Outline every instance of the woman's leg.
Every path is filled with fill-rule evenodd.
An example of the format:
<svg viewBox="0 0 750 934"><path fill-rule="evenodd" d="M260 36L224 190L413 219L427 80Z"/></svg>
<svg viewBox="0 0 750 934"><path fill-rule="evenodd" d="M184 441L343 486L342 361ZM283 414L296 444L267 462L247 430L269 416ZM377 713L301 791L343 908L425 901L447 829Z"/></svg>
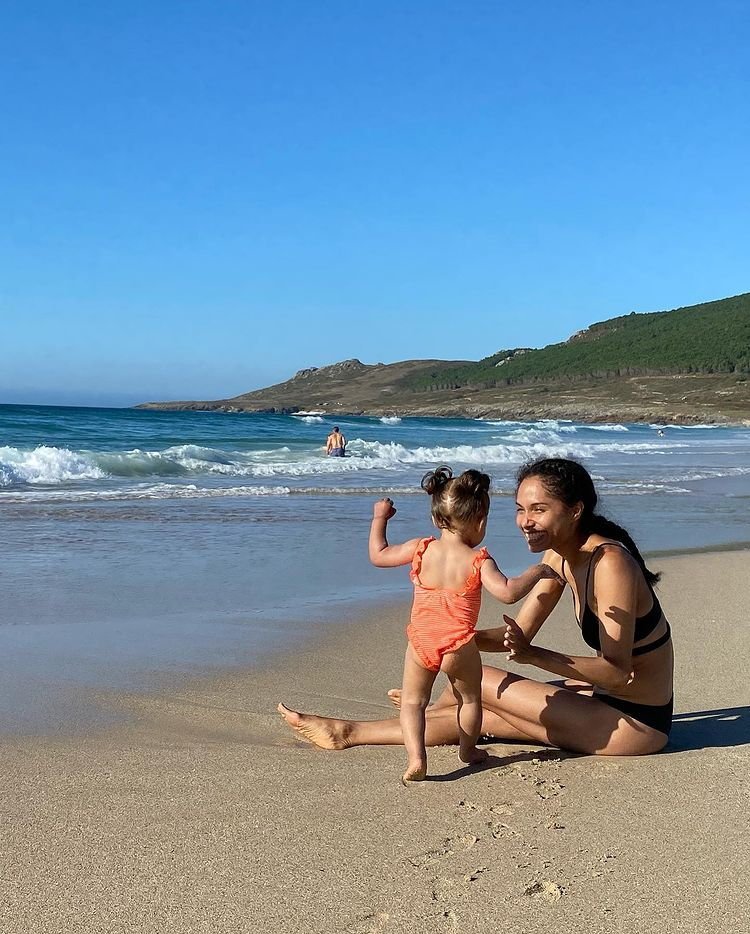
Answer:
<svg viewBox="0 0 750 934"><path fill-rule="evenodd" d="M427 774L427 758L425 746L425 713L437 672L426 669L420 662L411 644L407 644L404 662L402 701L400 711L400 725L408 760L407 768L402 777L402 781L423 781Z"/></svg>
<svg viewBox="0 0 750 934"><path fill-rule="evenodd" d="M482 693L483 715L482 732L499 740L531 741L589 754L616 755L642 755L659 751L667 742L667 736L636 721L593 697L569 688L533 681L486 665L483 670ZM280 704L278 710L290 726L306 739L324 748L340 749L361 745L399 745L404 743L398 719L370 721L339 720L298 713ZM456 744L459 739L454 702L451 706L431 706L426 711L425 746Z"/></svg>
<svg viewBox="0 0 750 934"><path fill-rule="evenodd" d="M289 726L301 737L322 748L336 750L365 745L403 745L403 736L399 719L395 718L362 721L338 719L297 712L280 703L277 709ZM426 747L442 745L456 745L459 740L455 707L434 711L431 707L426 711L425 742Z"/></svg>
<svg viewBox="0 0 750 934"><path fill-rule="evenodd" d="M635 720L587 693L583 685L560 686L532 680L494 668L485 667L483 674L484 731L498 738L516 738L508 733L508 726L514 734L516 730L538 742L577 752L602 755L641 755L655 752L663 748L668 739L666 735Z"/></svg>

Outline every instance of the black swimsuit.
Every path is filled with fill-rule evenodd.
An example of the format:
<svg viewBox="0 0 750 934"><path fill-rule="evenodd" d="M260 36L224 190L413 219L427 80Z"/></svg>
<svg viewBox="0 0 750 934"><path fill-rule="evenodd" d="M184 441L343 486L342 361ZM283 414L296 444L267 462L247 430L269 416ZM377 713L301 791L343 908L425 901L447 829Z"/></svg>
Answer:
<svg viewBox="0 0 750 934"><path fill-rule="evenodd" d="M644 704L626 700L606 694L594 694L596 698L601 701L642 723L668 735L671 728L673 709L673 697L668 703L661 705ZM624 544L614 541L601 543L593 549L587 571L584 592L584 608L581 620L576 617L582 632L583 639L589 647L597 651L601 651L600 633L600 621L588 603L588 587L595 555L599 548L611 544L618 545L630 553ZM663 615L662 609L651 587L653 601L651 609L643 616L637 617L635 621L634 642L641 641L652 633L657 627ZM665 620L667 629L664 634L653 642L632 649L632 656L645 654L661 647L672 637L669 623Z"/></svg>

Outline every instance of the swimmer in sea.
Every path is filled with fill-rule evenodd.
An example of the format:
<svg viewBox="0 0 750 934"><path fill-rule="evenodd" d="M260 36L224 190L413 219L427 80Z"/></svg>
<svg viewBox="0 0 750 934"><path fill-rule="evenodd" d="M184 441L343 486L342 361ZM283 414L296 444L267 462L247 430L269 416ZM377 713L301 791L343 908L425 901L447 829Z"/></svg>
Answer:
<svg viewBox="0 0 750 934"><path fill-rule="evenodd" d="M332 457L344 457L347 442L346 439L340 431L338 426L334 426L332 431L327 438L326 447L326 455Z"/></svg>

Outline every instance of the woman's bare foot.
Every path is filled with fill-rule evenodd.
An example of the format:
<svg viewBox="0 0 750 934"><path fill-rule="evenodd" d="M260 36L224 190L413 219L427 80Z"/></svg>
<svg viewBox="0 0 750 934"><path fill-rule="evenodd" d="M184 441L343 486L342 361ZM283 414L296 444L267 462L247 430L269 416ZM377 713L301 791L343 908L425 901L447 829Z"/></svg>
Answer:
<svg viewBox="0 0 750 934"><path fill-rule="evenodd" d="M412 764L410 763L402 777L402 783L406 784L408 782L419 782L424 781L427 775L427 765L426 761L419 761Z"/></svg>
<svg viewBox="0 0 750 934"><path fill-rule="evenodd" d="M452 692L447 688L435 702L430 704L427 709L456 706L456 702ZM401 699L402 691L401 688L391 689L386 693L393 706L397 709L401 709Z"/></svg>
<svg viewBox="0 0 750 934"><path fill-rule="evenodd" d="M287 724L303 739L321 748L333 750L340 750L348 747L348 737L351 727L347 721L321 717L316 715L299 713L279 703L277 709Z"/></svg>
<svg viewBox="0 0 750 934"><path fill-rule="evenodd" d="M488 759L489 755L486 750L474 747L466 753L459 752L459 758L461 762L471 765L479 764L486 761Z"/></svg>

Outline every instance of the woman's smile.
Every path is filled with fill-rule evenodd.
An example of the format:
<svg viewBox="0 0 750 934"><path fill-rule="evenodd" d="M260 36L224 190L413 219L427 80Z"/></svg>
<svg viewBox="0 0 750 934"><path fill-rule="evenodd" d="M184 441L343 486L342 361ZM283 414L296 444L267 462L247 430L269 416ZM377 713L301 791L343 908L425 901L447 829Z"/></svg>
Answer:
<svg viewBox="0 0 750 934"><path fill-rule="evenodd" d="M529 546L532 550L541 546L542 542L546 541L547 535L545 531L537 529L523 529L522 531L526 538Z"/></svg>

